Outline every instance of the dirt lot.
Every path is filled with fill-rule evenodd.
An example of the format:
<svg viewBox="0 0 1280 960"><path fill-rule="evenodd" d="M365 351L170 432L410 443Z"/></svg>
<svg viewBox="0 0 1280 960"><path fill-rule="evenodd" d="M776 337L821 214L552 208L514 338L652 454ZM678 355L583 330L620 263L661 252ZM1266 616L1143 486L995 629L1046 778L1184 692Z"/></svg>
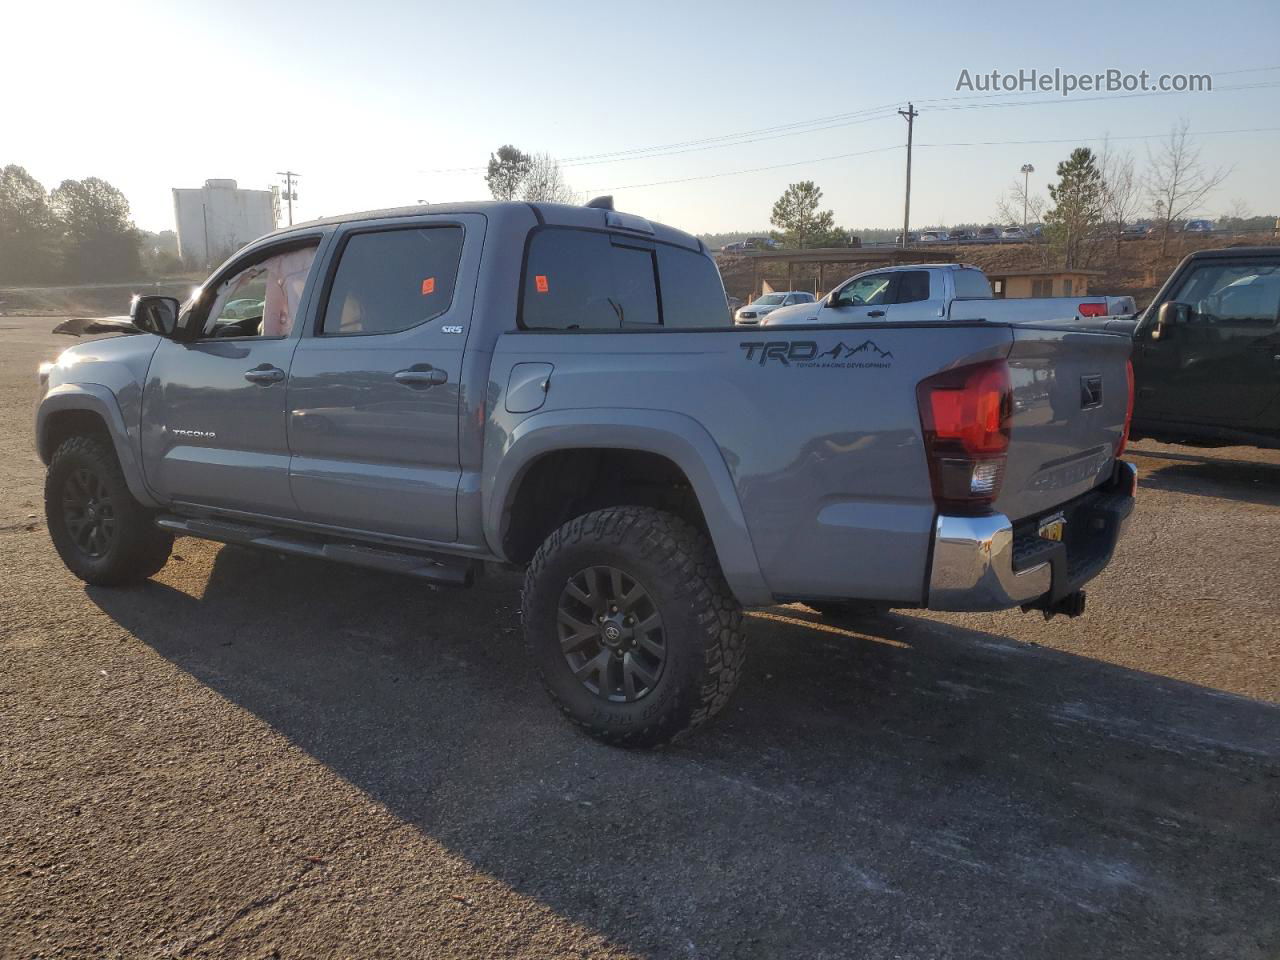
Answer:
<svg viewBox="0 0 1280 960"><path fill-rule="evenodd" d="M41 466L29 445L35 364L67 345L45 318L0 321L0 696L0 957L858 957L1271 958L1280 957L1280 455L1247 450L1198 451L1140 444L1141 510L1111 569L1092 586L1085 619L1047 622L1019 614L945 616L903 611L837 630L797 606L756 612L750 619L751 659L738 697L722 717L686 744L637 754L599 747L560 720L536 684L519 648L516 579L497 575L470 592L435 591L384 575L185 540L155 582L127 590L86 589L56 561L41 518Z"/></svg>

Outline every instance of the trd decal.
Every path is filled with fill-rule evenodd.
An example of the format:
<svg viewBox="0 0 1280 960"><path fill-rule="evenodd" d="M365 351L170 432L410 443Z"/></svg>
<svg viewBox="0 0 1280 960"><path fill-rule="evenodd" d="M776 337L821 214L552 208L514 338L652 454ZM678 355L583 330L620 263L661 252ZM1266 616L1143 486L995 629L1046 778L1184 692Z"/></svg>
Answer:
<svg viewBox="0 0 1280 960"><path fill-rule="evenodd" d="M850 346L841 341L826 349L820 349L819 342L806 340L788 341L751 341L739 343L745 352L745 360L764 366L773 360L785 366L856 368L889 368L893 357L892 352L883 350L872 340L868 339L856 346Z"/></svg>

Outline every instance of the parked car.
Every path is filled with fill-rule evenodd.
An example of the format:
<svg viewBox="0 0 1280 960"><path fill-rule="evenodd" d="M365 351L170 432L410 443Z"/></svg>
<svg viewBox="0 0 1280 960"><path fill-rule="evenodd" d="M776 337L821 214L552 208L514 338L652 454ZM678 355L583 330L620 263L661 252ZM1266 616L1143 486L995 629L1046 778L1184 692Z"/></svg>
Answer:
<svg viewBox="0 0 1280 960"><path fill-rule="evenodd" d="M602 198L585 207L535 203L431 204L291 226L252 243L216 270L192 301L143 296L133 306L135 334L75 345L44 370L36 423L50 539L72 573L104 587L142 581L163 567L179 534L396 572L429 584L468 584L489 561L526 567L521 614L527 656L559 710L599 739L624 746L662 743L722 710L743 672L742 607L801 601L836 619L871 604L950 610L1026 609L1080 615L1084 585L1107 565L1133 507L1134 469L1120 459L1127 434L1127 337L996 323L745 332L729 324L717 265L696 237L615 210ZM297 296L266 311L264 336L220 312L248 270L300 278Z"/></svg>
<svg viewBox="0 0 1280 960"><path fill-rule="evenodd" d="M770 328L814 323L975 321L1027 323L1068 322L1083 317L1110 316L1134 310L1132 297L1091 296L1013 299L993 299L989 280L980 268L966 264L920 264L883 268L861 273L841 284L820 302L774 310L763 322Z"/></svg>
<svg viewBox="0 0 1280 960"><path fill-rule="evenodd" d="M248 319L252 317L263 317L265 301L261 299L243 298L228 302L224 311L225 317L237 319Z"/></svg>
<svg viewBox="0 0 1280 960"><path fill-rule="evenodd" d="M1152 232L1152 225L1146 222L1138 222L1124 227L1121 234L1123 239L1139 239L1147 237Z"/></svg>
<svg viewBox="0 0 1280 960"><path fill-rule="evenodd" d="M774 310L799 304L812 304L816 299L814 294L804 291L768 292L738 310L734 316L735 323L742 325L758 325Z"/></svg>
<svg viewBox="0 0 1280 960"><path fill-rule="evenodd" d="M1021 227L1006 227L1000 231L1000 239L1004 242L1025 242L1028 238L1027 232Z"/></svg>
<svg viewBox="0 0 1280 960"><path fill-rule="evenodd" d="M919 234L916 232L910 232L907 234L908 244L919 242ZM894 239L894 244L900 246L902 245L902 234L898 233Z"/></svg>
<svg viewBox="0 0 1280 960"><path fill-rule="evenodd" d="M1133 435L1170 442L1206 445L1250 445L1280 449L1280 247L1241 247L1193 252L1182 261L1144 311L1134 319L1105 318L1091 324L1105 330L1128 332L1134 339L1133 363L1136 390Z"/></svg>
<svg viewBox="0 0 1280 960"><path fill-rule="evenodd" d="M1000 229L993 227L985 227L977 229L975 240L981 243L993 243L998 242L1001 238L1001 233Z"/></svg>
<svg viewBox="0 0 1280 960"><path fill-rule="evenodd" d="M950 231L948 237L952 241L959 243L966 243L973 242L977 236L976 231L970 229L958 228Z"/></svg>
<svg viewBox="0 0 1280 960"><path fill-rule="evenodd" d="M1205 219L1193 219L1187 221L1183 227L1183 232L1188 233L1211 233L1214 228L1212 221Z"/></svg>
<svg viewBox="0 0 1280 960"><path fill-rule="evenodd" d="M930 230L926 231L922 231L918 237L918 243L930 243L945 242L953 238L945 231Z"/></svg>
<svg viewBox="0 0 1280 960"><path fill-rule="evenodd" d="M771 237L751 237L741 241L721 246L721 252L728 253L736 253L776 249L779 245Z"/></svg>

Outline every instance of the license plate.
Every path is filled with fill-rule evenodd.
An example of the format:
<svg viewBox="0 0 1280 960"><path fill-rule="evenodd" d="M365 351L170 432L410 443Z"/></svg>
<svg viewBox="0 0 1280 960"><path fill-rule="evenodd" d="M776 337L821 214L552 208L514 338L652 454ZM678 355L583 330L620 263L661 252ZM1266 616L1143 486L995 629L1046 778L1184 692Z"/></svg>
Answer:
<svg viewBox="0 0 1280 960"><path fill-rule="evenodd" d="M1038 536L1051 541L1062 542L1066 520L1062 514L1059 514L1041 521L1038 528Z"/></svg>

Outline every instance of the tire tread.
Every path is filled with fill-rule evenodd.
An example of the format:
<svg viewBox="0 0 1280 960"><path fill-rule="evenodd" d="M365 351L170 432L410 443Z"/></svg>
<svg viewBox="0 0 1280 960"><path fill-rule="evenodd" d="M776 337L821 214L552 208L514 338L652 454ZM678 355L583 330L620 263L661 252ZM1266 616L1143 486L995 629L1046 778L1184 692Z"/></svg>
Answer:
<svg viewBox="0 0 1280 960"><path fill-rule="evenodd" d="M674 594L678 603L687 604L700 628L703 674L686 722L666 710L646 725L621 731L581 719L557 694L539 664L538 671L541 682L562 715L601 741L620 746L651 746L681 738L712 718L726 705L742 677L746 651L741 608L724 579L710 540L704 533L674 515L650 507L622 506L601 509L573 518L552 533L539 548L527 568L522 595L522 614L527 644L532 651L530 601L543 569L559 552L585 542L601 542L618 547L631 540L644 558L663 569L664 586Z"/></svg>

